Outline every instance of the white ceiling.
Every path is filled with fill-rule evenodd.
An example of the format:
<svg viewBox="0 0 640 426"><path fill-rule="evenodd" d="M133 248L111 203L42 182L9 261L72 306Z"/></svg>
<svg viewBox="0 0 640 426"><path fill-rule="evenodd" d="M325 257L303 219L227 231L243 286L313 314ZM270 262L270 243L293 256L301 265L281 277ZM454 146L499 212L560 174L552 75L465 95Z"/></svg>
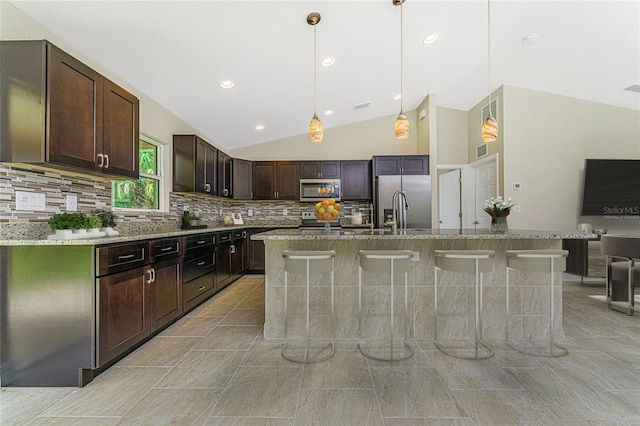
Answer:
<svg viewBox="0 0 640 426"><path fill-rule="evenodd" d="M313 28L306 23L307 13L318 10L323 17L317 27L318 61L329 55L337 59L334 67L318 67L318 114L327 128L400 112L400 102L391 99L400 92L400 9L389 0L357 1L229 1L35 1L9 0L14 5L195 128L204 137L229 150L307 132L313 112ZM492 67L491 89L506 84L640 110L640 94L623 90L640 82L640 1L539 1L491 1ZM437 105L467 111L487 96L487 1L406 1L404 5L404 110L414 110L429 93L436 93ZM528 48L521 41L529 33L539 33L538 41ZM237 82L232 90L222 90L217 83L228 78ZM426 46L422 40L433 31L441 35L435 43ZM369 108L354 110L354 104L372 102ZM336 111L331 117L321 115L327 108ZM255 125L264 124L265 130L255 131Z"/></svg>

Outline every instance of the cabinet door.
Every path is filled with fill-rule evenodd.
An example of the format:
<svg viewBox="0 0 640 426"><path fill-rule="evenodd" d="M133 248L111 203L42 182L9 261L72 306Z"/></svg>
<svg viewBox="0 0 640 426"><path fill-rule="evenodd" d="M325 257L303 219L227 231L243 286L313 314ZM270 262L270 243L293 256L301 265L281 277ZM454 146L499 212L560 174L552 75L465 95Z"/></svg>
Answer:
<svg viewBox="0 0 640 426"><path fill-rule="evenodd" d="M342 200L372 200L371 179L371 162L367 160L354 160L352 161L342 161L341 169Z"/></svg>
<svg viewBox="0 0 640 426"><path fill-rule="evenodd" d="M54 46L48 45L48 55L49 77L47 98L49 107L47 120L49 131L46 150L47 161L53 163L96 171L100 170L98 156L102 152L103 124L103 77L99 74L79 61Z"/></svg>
<svg viewBox="0 0 640 426"><path fill-rule="evenodd" d="M341 176L341 165L340 161L321 161L320 164L320 173L322 178L330 178L339 179Z"/></svg>
<svg viewBox="0 0 640 426"><path fill-rule="evenodd" d="M139 100L133 95L109 80L104 79L103 103L104 109L104 127L102 151L103 157L99 164L103 164L102 171L109 174L139 178Z"/></svg>
<svg viewBox="0 0 640 426"><path fill-rule="evenodd" d="M300 194L299 182L300 176L300 166L299 162L277 162L277 182L276 186L277 196L278 199L294 200L300 200Z"/></svg>
<svg viewBox="0 0 640 426"><path fill-rule="evenodd" d="M249 247L249 268L251 272L260 272L264 273L265 269L265 248L264 241L260 240L254 240L248 239ZM265 229L255 229L251 230L251 234L255 234L267 231L269 229L263 228Z"/></svg>
<svg viewBox="0 0 640 426"><path fill-rule="evenodd" d="M218 246L217 255L217 269L216 290L222 289L231 282L232 278L232 245L229 243L225 243Z"/></svg>
<svg viewBox="0 0 640 426"><path fill-rule="evenodd" d="M407 175L429 175L429 165L428 156L424 155L416 155L414 156L403 156L401 168L402 174Z"/></svg>
<svg viewBox="0 0 640 426"><path fill-rule="evenodd" d="M173 258L162 262L158 262L150 265L151 275L151 279L148 283L148 297L147 297L150 328L151 333L160 328L170 323L180 315L182 311L180 258Z"/></svg>
<svg viewBox="0 0 640 426"><path fill-rule="evenodd" d="M149 325L145 315L145 288L147 276L145 267L131 270L102 277L98 279L99 295L98 351L98 365L101 366L123 353L148 336L150 332Z"/></svg>
<svg viewBox="0 0 640 426"><path fill-rule="evenodd" d="M211 195L217 195L217 179L216 172L217 150L204 140L196 136L195 167L195 184L196 182L195 192Z"/></svg>
<svg viewBox="0 0 640 426"><path fill-rule="evenodd" d="M373 156L373 161L374 177L385 175L397 175L401 174L402 160L402 156Z"/></svg>
<svg viewBox="0 0 640 426"><path fill-rule="evenodd" d="M228 155L218 150L217 166L218 176L218 195L224 197L232 198L232 158Z"/></svg>
<svg viewBox="0 0 640 426"><path fill-rule="evenodd" d="M261 200L268 200L276 198L276 162L270 161L258 161L253 163L253 187L254 199Z"/></svg>
<svg viewBox="0 0 640 426"><path fill-rule="evenodd" d="M252 199L253 195L252 174L253 173L252 162L250 161L238 159L233 159L233 164L232 169L233 173L232 184L233 188L232 193L234 199Z"/></svg>
<svg viewBox="0 0 640 426"><path fill-rule="evenodd" d="M321 178L320 162L314 161L300 161L300 178L306 179L307 178Z"/></svg>

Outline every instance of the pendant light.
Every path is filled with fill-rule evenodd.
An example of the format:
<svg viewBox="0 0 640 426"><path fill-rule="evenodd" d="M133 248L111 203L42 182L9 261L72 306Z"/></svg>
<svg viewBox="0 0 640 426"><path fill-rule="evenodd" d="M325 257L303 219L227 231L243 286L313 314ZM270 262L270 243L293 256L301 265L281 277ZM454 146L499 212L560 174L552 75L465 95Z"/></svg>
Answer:
<svg viewBox="0 0 640 426"><path fill-rule="evenodd" d="M400 99L401 107L400 112L396 119L395 126L395 134L397 139L407 139L408 137L410 126L409 120L403 111L403 17L402 6L405 0L392 0L394 5L400 6L400 83L401 87L400 94Z"/></svg>
<svg viewBox="0 0 640 426"><path fill-rule="evenodd" d="M317 12L312 12L307 17L307 23L313 26L314 32L314 59L313 63L314 71L314 114L309 126L309 135L311 142L322 142L323 138L323 127L322 123L318 117L316 112L317 108L317 69L316 62L317 58L316 25L321 21L321 15Z"/></svg>
<svg viewBox="0 0 640 426"><path fill-rule="evenodd" d="M488 102L488 113L482 127L482 138L483 142L492 142L496 140L499 132L498 124L492 114L491 107L491 58L490 54L491 48L491 17L490 0L488 0Z"/></svg>

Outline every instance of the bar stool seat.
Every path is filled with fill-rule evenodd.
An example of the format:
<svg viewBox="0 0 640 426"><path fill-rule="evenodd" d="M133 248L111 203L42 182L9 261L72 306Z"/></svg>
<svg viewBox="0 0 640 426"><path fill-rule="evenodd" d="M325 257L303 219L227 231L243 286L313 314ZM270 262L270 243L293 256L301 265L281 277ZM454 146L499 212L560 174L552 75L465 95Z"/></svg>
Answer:
<svg viewBox="0 0 640 426"><path fill-rule="evenodd" d="M408 274L413 272L413 264L412 259L415 252L408 250L374 251L360 250L359 256L358 308L359 312L359 341L358 346L361 353L368 358L381 361L398 361L411 358L415 352L408 342L408 331L409 327L407 323L408 309ZM363 308L363 284L362 275L363 271L379 274L389 274L390 278L389 284L389 307L387 312L366 312ZM388 340L377 338L366 340L363 336L364 321L372 317L388 318L388 323L384 325L389 329ZM399 324L395 324L396 315L395 308L395 283L394 274L404 274L404 292L401 317L403 332L402 342L398 342L396 335L396 328Z"/></svg>
<svg viewBox="0 0 640 426"><path fill-rule="evenodd" d="M562 347L554 342L554 273L565 271L566 267L567 250L506 250L507 259L506 276L506 340L513 347L520 352L528 355L544 357L560 357L568 354L568 350ZM535 347L527 348L520 346L515 346L513 341L510 338L510 298L509 294L510 288L510 271L517 270L524 272L545 272L550 274L549 320L549 346L548 351L536 349Z"/></svg>
<svg viewBox="0 0 640 426"><path fill-rule="evenodd" d="M485 359L494 356L494 349L482 341L482 318L483 308L482 304L483 290L482 273L487 273L493 271L495 253L491 250L435 250L434 297L434 342L437 348L446 354L454 357L466 359ZM462 348L448 349L438 339L438 270L475 274L475 311L474 334L474 347L472 353Z"/></svg>
<svg viewBox="0 0 640 426"><path fill-rule="evenodd" d="M310 363L323 361L333 356L335 351L334 340L334 293L335 289L334 278L334 267L335 251L290 251L283 251L285 277L284 286L284 308L285 312L284 325L284 342L281 349L282 356L291 361L302 363ZM316 347L311 344L313 340L318 342L322 339L311 337L310 324L311 317L310 306L310 295L311 287L310 274L330 273L330 307L329 312L312 314L316 316L322 315L329 317L330 325L330 343ZM294 315L290 310L288 293L289 289L288 274L298 274L306 276L304 291L303 315L304 319L304 339L294 339L289 336L289 317ZM289 347L294 340L304 340L303 344L295 348Z"/></svg>

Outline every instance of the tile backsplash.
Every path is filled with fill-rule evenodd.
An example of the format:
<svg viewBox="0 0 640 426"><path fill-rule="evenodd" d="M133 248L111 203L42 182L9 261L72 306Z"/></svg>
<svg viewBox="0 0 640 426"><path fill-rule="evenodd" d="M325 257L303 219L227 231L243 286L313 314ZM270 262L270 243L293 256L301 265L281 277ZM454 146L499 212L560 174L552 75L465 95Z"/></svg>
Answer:
<svg viewBox="0 0 640 426"><path fill-rule="evenodd" d="M88 213L97 208L110 208L111 198L111 180L59 170L32 168L28 165L0 163L0 237L7 239L41 239L52 232L47 223L54 213L66 212L66 195L72 194L77 196L78 211ZM187 210L199 214L210 227L223 226L223 214L228 213L241 213L245 224L251 226L294 226L300 223L301 211L313 210L313 204L294 201L275 200L271 201L234 200L170 192L169 212L140 211L120 209L114 210L118 217L117 230L123 235L152 234L173 231L180 228L182 211ZM16 191L45 193L45 204L44 211L16 210ZM367 218L369 214L369 202L342 202L344 215L349 215L352 208L358 209Z"/></svg>

